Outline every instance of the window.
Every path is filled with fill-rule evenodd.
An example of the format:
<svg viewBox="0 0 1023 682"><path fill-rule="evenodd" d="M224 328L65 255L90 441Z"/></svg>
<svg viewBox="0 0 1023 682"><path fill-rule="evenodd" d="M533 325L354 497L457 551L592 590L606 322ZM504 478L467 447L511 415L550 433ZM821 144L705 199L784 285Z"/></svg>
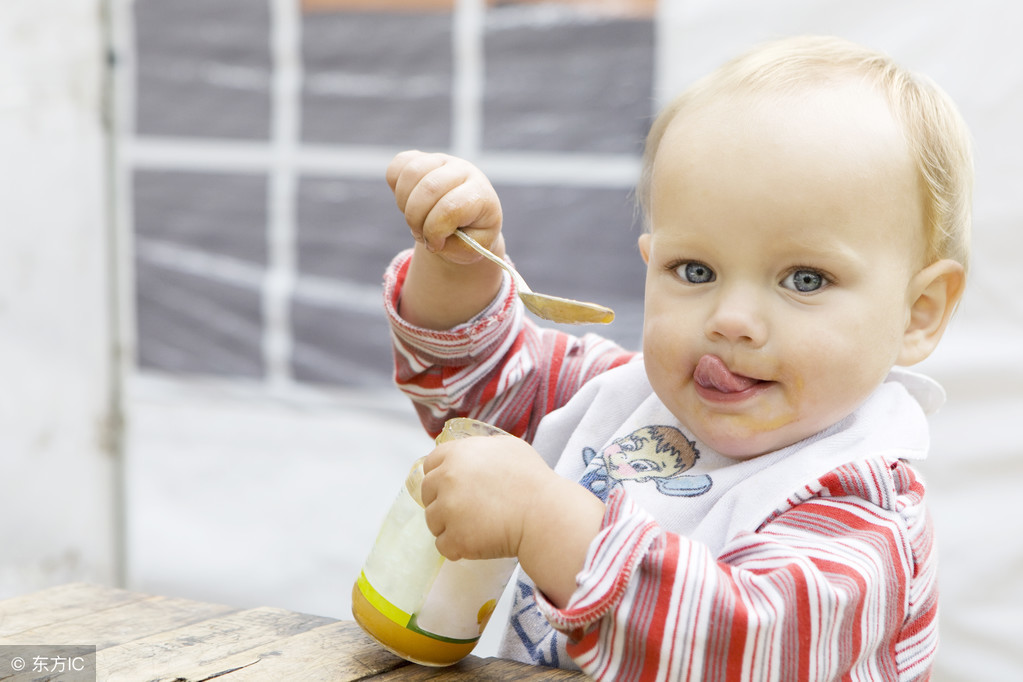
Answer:
<svg viewBox="0 0 1023 682"><path fill-rule="evenodd" d="M654 25L652 0L581 0L550 3L471 0L174 0L134 1L133 127L121 144L133 226L137 363L143 372L226 376L269 383L374 386L390 382L390 348L380 301L380 276L392 256L411 243L382 175L393 153L412 146L470 157L488 173L503 198L509 252L537 290L603 302L617 309L618 322L601 331L634 348L639 340L643 269L635 244L638 233L631 193L638 171L641 146L653 110Z"/></svg>

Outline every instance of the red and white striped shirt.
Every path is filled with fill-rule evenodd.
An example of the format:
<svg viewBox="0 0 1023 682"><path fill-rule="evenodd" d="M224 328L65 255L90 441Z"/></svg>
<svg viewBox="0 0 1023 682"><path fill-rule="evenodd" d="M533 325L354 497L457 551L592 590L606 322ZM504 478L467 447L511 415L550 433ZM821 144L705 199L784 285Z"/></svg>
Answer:
<svg viewBox="0 0 1023 682"><path fill-rule="evenodd" d="M707 542L673 530L672 520L652 513L624 486L610 488L602 531L593 542L569 605L558 610L539 593L525 606L543 615L535 620L558 631L558 647L592 678L611 680L928 680L937 642L936 556L931 523L923 504L924 486L904 458L922 456L912 438L879 450L870 446L849 461L825 468L773 494L770 484L727 504L720 542ZM543 419L566 404L586 383L630 362L638 356L592 334L579 338L539 328L526 319L509 283L491 306L473 320L451 331L435 332L411 327L395 312L409 257L407 251L394 260L385 278L385 303L392 325L398 385L411 397L427 430L435 435L451 416L473 416L533 442ZM878 432L871 419L882 419L889 407L886 402L838 436L845 442L861 431ZM569 666L554 649L536 646L519 655L541 664ZM778 461L797 469L819 453L811 447L790 459L783 450ZM922 410L913 403L918 413L885 428L902 428L905 421L927 430ZM540 452L562 474L561 453ZM762 493L768 506L759 499L752 512L742 506ZM903 395L898 386L885 395Z"/></svg>

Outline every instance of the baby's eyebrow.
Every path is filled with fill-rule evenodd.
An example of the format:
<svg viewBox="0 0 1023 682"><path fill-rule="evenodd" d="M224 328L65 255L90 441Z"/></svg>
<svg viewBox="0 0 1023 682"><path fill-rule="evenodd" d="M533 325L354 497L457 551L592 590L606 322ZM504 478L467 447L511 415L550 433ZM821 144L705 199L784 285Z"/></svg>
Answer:
<svg viewBox="0 0 1023 682"><path fill-rule="evenodd" d="M864 258L857 249L836 240L828 240L828 236L825 234L819 238L809 241L792 239L783 241L780 247L798 257L813 257L831 260L837 259L852 262L861 262Z"/></svg>

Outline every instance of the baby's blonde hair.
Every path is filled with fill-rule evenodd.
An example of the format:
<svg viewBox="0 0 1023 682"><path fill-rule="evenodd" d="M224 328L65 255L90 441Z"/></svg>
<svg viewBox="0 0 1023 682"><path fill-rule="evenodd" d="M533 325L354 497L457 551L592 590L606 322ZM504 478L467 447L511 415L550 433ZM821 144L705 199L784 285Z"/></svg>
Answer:
<svg viewBox="0 0 1023 682"><path fill-rule="evenodd" d="M904 69L886 55L845 40L831 37L795 37L767 43L729 62L694 84L666 106L654 121L646 142L637 197L648 230L651 204L651 185L654 160L665 131L680 112L698 103L737 92L783 92L829 81L837 76L858 76L886 96L894 116L901 124L925 187L927 246L926 263L947 258L968 266L973 182L972 144L967 127L956 107L946 93L929 79Z"/></svg>

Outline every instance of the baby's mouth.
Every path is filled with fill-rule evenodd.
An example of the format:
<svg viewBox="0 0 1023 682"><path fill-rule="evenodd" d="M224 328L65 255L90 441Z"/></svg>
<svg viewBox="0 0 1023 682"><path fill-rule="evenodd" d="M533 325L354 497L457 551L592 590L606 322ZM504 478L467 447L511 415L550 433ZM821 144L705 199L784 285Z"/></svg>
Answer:
<svg viewBox="0 0 1023 682"><path fill-rule="evenodd" d="M730 394L743 392L762 382L760 380L734 373L729 369L722 359L717 356L708 354L701 357L693 373L694 380L700 387L717 391L721 393Z"/></svg>

